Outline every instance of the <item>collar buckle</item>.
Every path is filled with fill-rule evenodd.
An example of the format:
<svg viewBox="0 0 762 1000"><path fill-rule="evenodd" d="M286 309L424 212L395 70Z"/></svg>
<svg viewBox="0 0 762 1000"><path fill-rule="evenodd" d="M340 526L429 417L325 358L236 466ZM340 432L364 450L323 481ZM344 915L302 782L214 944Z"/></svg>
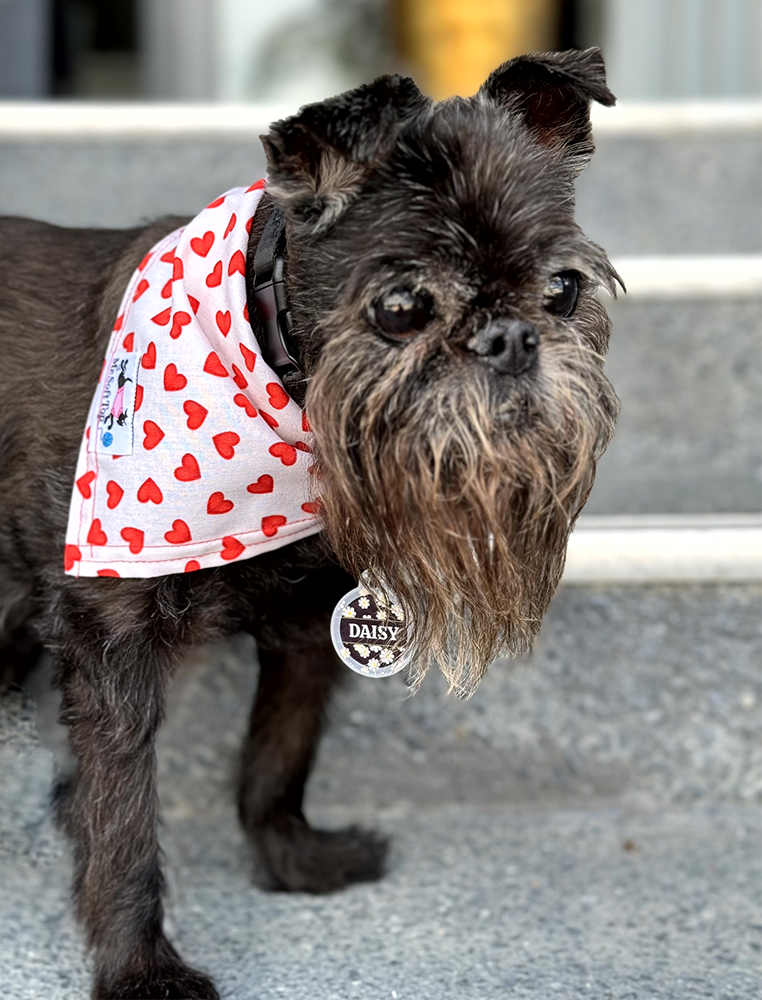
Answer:
<svg viewBox="0 0 762 1000"><path fill-rule="evenodd" d="M277 209L273 209L263 231L255 253L254 268L253 302L263 331L262 349L265 361L275 371L291 395L299 384L306 380L299 364L298 353L292 336L293 322L288 306L284 256L286 248L285 217Z"/></svg>

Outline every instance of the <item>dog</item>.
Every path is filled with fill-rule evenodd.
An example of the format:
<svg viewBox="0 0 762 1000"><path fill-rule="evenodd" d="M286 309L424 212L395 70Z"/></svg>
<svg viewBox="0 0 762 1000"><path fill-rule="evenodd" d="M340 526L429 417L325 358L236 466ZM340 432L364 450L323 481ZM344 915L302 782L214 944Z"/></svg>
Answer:
<svg viewBox="0 0 762 1000"><path fill-rule="evenodd" d="M187 965L164 935L154 748L171 674L190 645L245 629L257 639L261 675L241 758L238 808L267 888L322 893L383 874L386 845L382 836L355 828L328 832L310 827L301 804L331 691L347 672L330 639L333 607L362 578L369 594L393 595L404 610L409 683L415 687L435 664L457 693L470 696L493 658L529 649L561 575L569 535L592 486L597 462L613 433L619 402L602 369L611 327L595 289L614 291L619 279L604 251L585 237L574 221L574 179L593 155L590 102L613 105L600 52L593 49L518 57L496 69L475 96L431 103L407 77L391 76L308 107L262 136L269 171L238 267L244 317L257 344L269 342L257 256L279 218L283 268L276 306L282 379L265 374L271 398L305 421L300 456L311 491L304 534L269 537L267 545L228 561L222 551L144 576L107 568L86 574L84 549L96 551L105 525L90 526L87 545L70 557L71 512L89 490L77 462L93 460L87 410L127 289L154 249L188 221L169 218L129 231L69 230L15 218L2 219L0 321L0 659L5 677L21 677L44 647L52 653L77 773L53 792L57 815L74 846L74 902L95 959L94 998L217 998L211 978ZM97 448L104 449L134 424L138 385L152 374L146 351L141 367L116 357L117 392ZM154 328L159 349L176 349L206 307L188 292L185 316ZM225 410L267 430L281 412L256 413L244 393ZM207 400L234 391L229 365L217 357L223 370ZM173 296L177 249L169 249L167 290ZM180 517L166 533L168 544L183 535ZM226 489L215 490L217 512L230 502ZM243 384L262 368L236 368Z"/></svg>

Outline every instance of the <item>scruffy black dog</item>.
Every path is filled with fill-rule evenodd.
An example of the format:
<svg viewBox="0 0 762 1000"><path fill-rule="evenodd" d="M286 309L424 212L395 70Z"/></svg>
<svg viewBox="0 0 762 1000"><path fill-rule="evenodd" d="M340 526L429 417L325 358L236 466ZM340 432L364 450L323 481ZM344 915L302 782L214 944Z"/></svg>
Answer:
<svg viewBox="0 0 762 1000"><path fill-rule="evenodd" d="M573 182L594 151L588 115L591 100L612 105L600 53L595 49L517 58L497 69L474 97L431 104L408 78L386 77L279 121L264 138L271 183L251 232L247 283L263 226L274 205L286 214L287 280L297 348L307 377L306 410L313 427L324 533L232 565L151 579L78 579L63 575L64 536L77 452L89 402L123 290L143 254L180 220L127 231L70 230L9 218L0 229L0 659L6 676L22 671L43 645L52 652L78 774L56 793L58 814L75 848L74 897L96 959L95 998L217 997L210 979L186 966L163 933L154 744L172 671L191 644L240 629L252 632L258 644L261 676L241 762L239 813L271 889L325 892L381 875L385 850L382 839L354 828L336 832L312 830L302 812L302 798L331 689L345 669L330 644L328 618L336 601L362 572L389 585L410 612L416 650L413 684L435 662L460 692L470 693L496 654L527 649L562 573L568 535L592 485L597 460L613 432L618 400L601 370L610 328L595 287L613 288L617 276L603 252L573 222Z"/></svg>

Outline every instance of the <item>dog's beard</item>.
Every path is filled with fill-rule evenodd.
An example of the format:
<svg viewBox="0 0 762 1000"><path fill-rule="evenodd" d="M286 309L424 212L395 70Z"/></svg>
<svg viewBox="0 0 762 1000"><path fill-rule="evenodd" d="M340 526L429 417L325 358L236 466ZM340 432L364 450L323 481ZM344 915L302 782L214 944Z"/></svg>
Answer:
<svg viewBox="0 0 762 1000"><path fill-rule="evenodd" d="M618 401L593 351L573 343L545 344L539 372L523 386L514 386L507 398L500 383L449 358L438 379L422 348L389 353L386 368L339 343L327 345L310 386L306 404L316 439L316 487L329 540L343 566L358 579L364 573L371 588L389 588L406 608L414 650L411 680L417 686L431 664L436 662L455 691L469 696L497 655L517 655L529 648L563 571L568 536L592 485L597 461L613 431Z"/></svg>

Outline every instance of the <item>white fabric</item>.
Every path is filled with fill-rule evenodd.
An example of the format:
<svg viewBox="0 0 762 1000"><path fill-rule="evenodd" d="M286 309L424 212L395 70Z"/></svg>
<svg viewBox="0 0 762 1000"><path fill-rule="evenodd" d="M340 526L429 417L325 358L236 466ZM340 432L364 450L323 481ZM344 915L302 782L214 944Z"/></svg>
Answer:
<svg viewBox="0 0 762 1000"><path fill-rule="evenodd" d="M310 497L310 432L304 413L263 360L247 318L244 271L249 230L266 182L260 181L248 189L236 188L213 202L185 227L169 235L151 250L132 277L121 304L87 422L78 459L66 540L65 572L77 576L151 577L223 565L274 549L321 530L315 499Z"/></svg>

